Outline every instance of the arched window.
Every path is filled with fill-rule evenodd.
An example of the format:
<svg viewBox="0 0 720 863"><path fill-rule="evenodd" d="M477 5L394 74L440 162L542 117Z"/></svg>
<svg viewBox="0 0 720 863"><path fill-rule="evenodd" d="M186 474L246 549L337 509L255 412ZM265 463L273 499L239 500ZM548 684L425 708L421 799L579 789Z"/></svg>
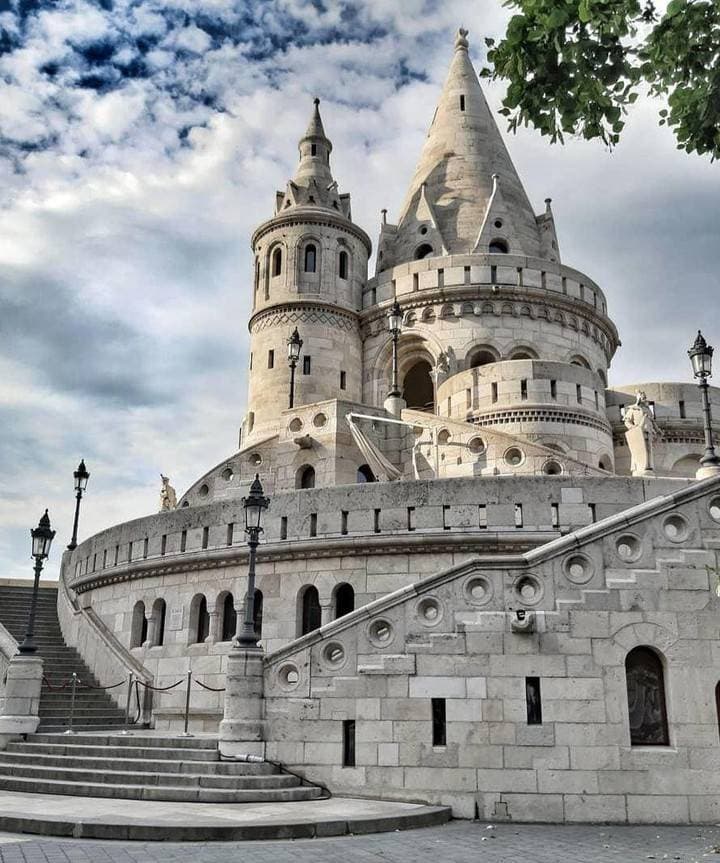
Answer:
<svg viewBox="0 0 720 863"><path fill-rule="evenodd" d="M476 350L469 355L468 368L474 368L493 363L498 361L498 359L490 350L480 348L482 349Z"/></svg>
<svg viewBox="0 0 720 863"><path fill-rule="evenodd" d="M221 641L226 642L232 640L236 633L237 623L237 616L234 604L234 599L231 593L227 593L224 597L221 611L222 615L222 628Z"/></svg>
<svg viewBox="0 0 720 863"><path fill-rule="evenodd" d="M254 632L257 639L260 640L262 636L263 610L263 594L259 589L255 589L254 596L253 618L254 628Z"/></svg>
<svg viewBox="0 0 720 863"><path fill-rule="evenodd" d="M376 482L376 478L373 473L371 469L368 464L363 464L358 468L357 473L357 483L369 483Z"/></svg>
<svg viewBox="0 0 720 863"><path fill-rule="evenodd" d="M718 726L718 731L720 735L720 682L717 683L715 690L716 712L717 716Z"/></svg>
<svg viewBox="0 0 720 863"><path fill-rule="evenodd" d="M139 647L143 645L147 638L147 620L145 614L145 606L143 601L137 601L133 608L131 626L131 632L130 647Z"/></svg>
<svg viewBox="0 0 720 863"><path fill-rule="evenodd" d="M339 263L338 268L339 274L339 278L346 280L348 276L348 253L345 251L341 251L339 257Z"/></svg>
<svg viewBox="0 0 720 863"><path fill-rule="evenodd" d="M154 622L154 627L153 646L162 646L164 643L166 608L166 604L164 599L158 597L153 604L152 615Z"/></svg>
<svg viewBox="0 0 720 863"><path fill-rule="evenodd" d="M503 239L498 238L492 240L489 245L489 252L494 253L507 254L509 251L509 246L507 242Z"/></svg>
<svg viewBox="0 0 720 863"><path fill-rule="evenodd" d="M416 249L414 257L416 261L417 260L423 259L433 254L433 247L429 244L425 243L422 244Z"/></svg>
<svg viewBox="0 0 720 863"><path fill-rule="evenodd" d="M634 649L628 653L625 663L631 745L643 746L654 745L665 746L669 745L669 739L664 682L664 674L662 660L654 650L644 645Z"/></svg>
<svg viewBox="0 0 720 863"><path fill-rule="evenodd" d="M307 273L316 273L317 253L316 246L311 243L305 247L304 256L304 271Z"/></svg>
<svg viewBox="0 0 720 863"><path fill-rule="evenodd" d="M434 394L430 363L425 360L418 360L408 371L405 375L403 383L404 398L408 407L423 410L434 410Z"/></svg>
<svg viewBox="0 0 720 863"><path fill-rule="evenodd" d="M305 465L298 469L296 476L296 488L301 489L310 489L315 487L315 471L313 467L309 465Z"/></svg>
<svg viewBox="0 0 720 863"><path fill-rule="evenodd" d="M272 258L272 276L275 277L280 275L282 271L282 251L280 247L278 247L273 251Z"/></svg>
<svg viewBox="0 0 720 863"><path fill-rule="evenodd" d="M299 598L299 605L298 636L302 636L319 628L321 624L321 611L318 592L314 586L305 586L301 591Z"/></svg>
<svg viewBox="0 0 720 863"><path fill-rule="evenodd" d="M579 355L574 355L569 362L573 365L585 368L590 370L591 367L588 361L583 357Z"/></svg>
<svg viewBox="0 0 720 863"><path fill-rule="evenodd" d="M334 603L335 619L339 618L354 611L354 589L349 583L341 583L336 587L334 595Z"/></svg>
<svg viewBox="0 0 720 863"><path fill-rule="evenodd" d="M201 643L205 641L209 634L209 626L210 618L207 606L206 597L202 594L198 594L192 599L190 614L190 627L191 643Z"/></svg>

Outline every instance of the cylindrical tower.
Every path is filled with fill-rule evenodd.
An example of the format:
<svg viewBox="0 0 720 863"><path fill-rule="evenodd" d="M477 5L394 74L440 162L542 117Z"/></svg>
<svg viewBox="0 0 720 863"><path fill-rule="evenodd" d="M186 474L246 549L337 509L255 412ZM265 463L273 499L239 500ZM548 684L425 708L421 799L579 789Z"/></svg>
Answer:
<svg viewBox="0 0 720 863"><path fill-rule="evenodd" d="M362 400L362 352L359 319L371 245L368 235L352 222L349 194L340 194L330 168L331 141L325 135L316 98L310 125L299 143L300 161L295 177L289 183L285 192L277 192L275 215L257 228L251 240L255 259L252 315L250 319L250 359L248 409L243 426L243 445L275 433L281 422L281 412L289 407L290 375L286 342L296 327L304 345L295 371L294 406L331 399Z"/></svg>

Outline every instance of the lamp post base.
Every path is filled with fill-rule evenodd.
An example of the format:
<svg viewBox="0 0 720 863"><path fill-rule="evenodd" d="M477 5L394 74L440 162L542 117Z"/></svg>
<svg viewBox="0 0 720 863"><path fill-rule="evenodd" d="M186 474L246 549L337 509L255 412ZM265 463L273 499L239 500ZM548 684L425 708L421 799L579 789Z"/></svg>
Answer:
<svg viewBox="0 0 720 863"><path fill-rule="evenodd" d="M263 696L264 650L259 647L238 646L233 648L228 658L225 689L224 716L219 728L218 743L221 756L230 758L246 755L264 756L264 747Z"/></svg>
<svg viewBox="0 0 720 863"><path fill-rule="evenodd" d="M21 735L34 733L39 723L39 707L43 670L43 660L38 656L17 654L11 660L8 666L2 711L0 715L0 749L4 749L7 743Z"/></svg>

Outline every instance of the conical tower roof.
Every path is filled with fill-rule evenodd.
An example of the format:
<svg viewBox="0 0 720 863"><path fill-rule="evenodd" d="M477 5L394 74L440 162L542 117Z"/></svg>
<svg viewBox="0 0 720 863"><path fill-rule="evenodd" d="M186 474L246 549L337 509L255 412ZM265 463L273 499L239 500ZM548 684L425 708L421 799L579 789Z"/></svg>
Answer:
<svg viewBox="0 0 720 863"><path fill-rule="evenodd" d="M535 256L540 254L539 230L534 213L491 112L468 54L467 31L461 29L457 34L453 59L438 105L402 208L397 230L395 263L399 262L398 253L406 254L410 246L417 243L418 226L432 214L432 234L436 237L433 254L454 254L486 251L495 231L506 242L511 253Z"/></svg>
<svg viewBox="0 0 720 863"><path fill-rule="evenodd" d="M328 184L333 182L330 166L330 154L332 150L332 144L325 133L319 108L320 100L315 97L313 111L306 131L298 145L300 156L300 161L293 181L300 185L307 185L311 179L315 179L318 183Z"/></svg>

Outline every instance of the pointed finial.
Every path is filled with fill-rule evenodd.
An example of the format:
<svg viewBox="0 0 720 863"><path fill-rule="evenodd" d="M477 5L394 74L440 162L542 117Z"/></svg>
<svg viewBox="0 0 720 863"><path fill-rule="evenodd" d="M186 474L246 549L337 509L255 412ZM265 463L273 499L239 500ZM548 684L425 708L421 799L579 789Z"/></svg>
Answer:
<svg viewBox="0 0 720 863"><path fill-rule="evenodd" d="M316 96L315 98L314 96L313 102L316 107L318 107L320 103L320 98Z"/></svg>
<svg viewBox="0 0 720 863"><path fill-rule="evenodd" d="M455 50L457 51L461 50L468 51L469 43L467 38L469 31L461 26L457 33L455 41Z"/></svg>
<svg viewBox="0 0 720 863"><path fill-rule="evenodd" d="M382 220L382 224L386 224L387 222L387 209L385 208L384 207L381 211Z"/></svg>
<svg viewBox="0 0 720 863"><path fill-rule="evenodd" d="M552 199L548 197L548 198L545 199L546 208L546 212L547 214L551 214L552 212L551 207Z"/></svg>

